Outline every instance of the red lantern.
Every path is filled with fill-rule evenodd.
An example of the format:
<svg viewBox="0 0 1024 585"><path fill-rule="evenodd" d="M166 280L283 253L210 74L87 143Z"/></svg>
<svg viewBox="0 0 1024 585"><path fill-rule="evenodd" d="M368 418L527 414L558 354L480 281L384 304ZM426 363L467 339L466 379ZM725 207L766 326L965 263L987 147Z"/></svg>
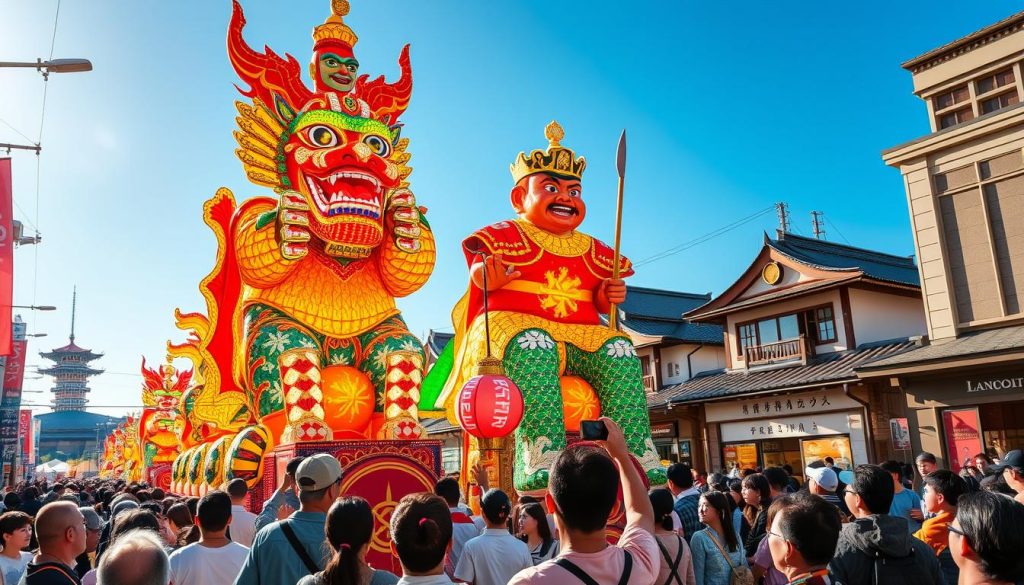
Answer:
<svg viewBox="0 0 1024 585"><path fill-rule="evenodd" d="M466 432L479 439L495 439L507 436L513 432L522 420L524 405L521 390L501 371L500 362L493 358L484 358L478 368L478 374L466 382L460 391L457 400L456 415L460 425Z"/></svg>

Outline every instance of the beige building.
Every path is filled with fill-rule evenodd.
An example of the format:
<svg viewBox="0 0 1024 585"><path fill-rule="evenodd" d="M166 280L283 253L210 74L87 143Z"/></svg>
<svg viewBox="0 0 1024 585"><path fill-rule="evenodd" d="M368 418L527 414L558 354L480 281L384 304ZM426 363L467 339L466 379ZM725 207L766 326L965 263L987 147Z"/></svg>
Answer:
<svg viewBox="0 0 1024 585"><path fill-rule="evenodd" d="M883 379L906 392L911 433L915 449L932 451L954 469L981 449L997 455L1004 449L1024 447L1024 266L1024 118L1022 72L1024 53L1024 16L1023 12L903 63L912 76L914 93L924 101L933 132L884 152L882 160L902 173L917 251L928 334L923 348L859 369L862 377Z"/></svg>

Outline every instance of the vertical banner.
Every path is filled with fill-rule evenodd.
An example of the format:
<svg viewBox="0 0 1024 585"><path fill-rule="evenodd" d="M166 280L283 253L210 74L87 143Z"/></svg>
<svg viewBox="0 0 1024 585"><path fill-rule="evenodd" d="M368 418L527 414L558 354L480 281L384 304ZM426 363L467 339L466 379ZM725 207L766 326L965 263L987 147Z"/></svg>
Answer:
<svg viewBox="0 0 1024 585"><path fill-rule="evenodd" d="M3 375L2 394L0 398L0 442L3 446L3 460L6 462L14 460L19 452L19 419L22 385L24 376L26 339L26 324L17 319L12 325L12 339L10 355L6 356ZM5 481L11 476L5 476Z"/></svg>
<svg viewBox="0 0 1024 585"><path fill-rule="evenodd" d="M943 411L943 427L947 448L949 469L954 472L959 472L965 462L971 460L974 455L983 451L983 447L980 422L977 408L969 408L967 409L950 409Z"/></svg>
<svg viewBox="0 0 1024 585"><path fill-rule="evenodd" d="M21 409L19 416L19 429L21 457L22 462L26 467L30 467L34 466L34 452L33 447L34 441L33 430L33 421L31 409Z"/></svg>
<svg viewBox="0 0 1024 585"><path fill-rule="evenodd" d="M891 418L889 421L891 440L894 450L911 450L911 438L909 428L909 423L907 418Z"/></svg>
<svg viewBox="0 0 1024 585"><path fill-rule="evenodd" d="M13 257L14 237L12 220L13 215L12 167L10 158L0 158L0 355L9 355L11 351L11 321L13 298Z"/></svg>

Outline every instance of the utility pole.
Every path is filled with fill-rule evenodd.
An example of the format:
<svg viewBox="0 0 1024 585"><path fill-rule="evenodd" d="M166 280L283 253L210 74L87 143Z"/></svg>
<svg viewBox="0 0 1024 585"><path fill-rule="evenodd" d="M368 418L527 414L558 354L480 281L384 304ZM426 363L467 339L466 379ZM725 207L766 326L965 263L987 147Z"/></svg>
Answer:
<svg viewBox="0 0 1024 585"><path fill-rule="evenodd" d="M789 231L789 214L788 205L784 202L777 202L775 205L779 222L778 235L780 237Z"/></svg>
<svg viewBox="0 0 1024 585"><path fill-rule="evenodd" d="M824 218L823 220L824 213L820 211L811 211L812 219L812 226L814 235L816 239L825 239Z"/></svg>

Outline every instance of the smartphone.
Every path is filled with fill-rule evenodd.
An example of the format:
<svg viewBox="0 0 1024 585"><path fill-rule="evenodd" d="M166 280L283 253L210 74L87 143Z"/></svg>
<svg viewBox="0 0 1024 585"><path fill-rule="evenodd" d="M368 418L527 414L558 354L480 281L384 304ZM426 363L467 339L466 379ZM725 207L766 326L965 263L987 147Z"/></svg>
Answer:
<svg viewBox="0 0 1024 585"><path fill-rule="evenodd" d="M581 438L585 440L607 440L608 436L608 431L604 422L599 420L582 420L580 423L580 428Z"/></svg>

